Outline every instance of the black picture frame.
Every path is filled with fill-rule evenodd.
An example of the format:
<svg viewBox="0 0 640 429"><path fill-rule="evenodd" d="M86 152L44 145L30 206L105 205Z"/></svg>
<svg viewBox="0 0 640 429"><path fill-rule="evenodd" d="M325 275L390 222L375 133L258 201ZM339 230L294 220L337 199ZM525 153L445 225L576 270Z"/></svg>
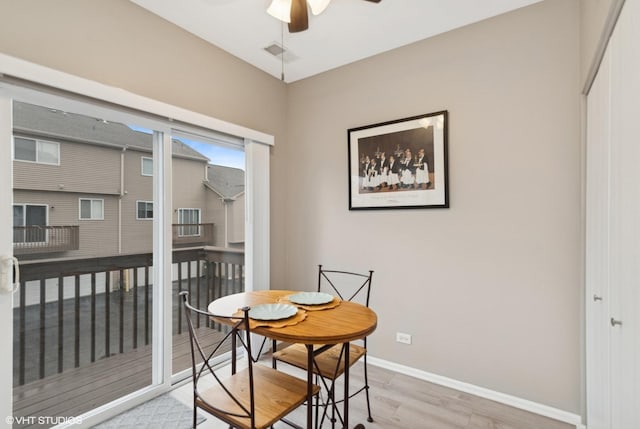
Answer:
<svg viewBox="0 0 640 429"><path fill-rule="evenodd" d="M348 129L349 210L444 208L449 208L448 171L448 111L442 111Z"/></svg>

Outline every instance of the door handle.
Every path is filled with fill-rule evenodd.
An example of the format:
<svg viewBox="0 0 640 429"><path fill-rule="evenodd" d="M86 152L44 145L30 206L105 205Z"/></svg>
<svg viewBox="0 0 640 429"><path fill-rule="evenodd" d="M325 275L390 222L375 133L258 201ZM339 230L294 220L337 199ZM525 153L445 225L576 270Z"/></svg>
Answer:
<svg viewBox="0 0 640 429"><path fill-rule="evenodd" d="M602 297L595 294L593 296L593 301L602 301L603 299Z"/></svg>
<svg viewBox="0 0 640 429"><path fill-rule="evenodd" d="M16 292L19 286L20 282L20 277L19 264L18 259L12 256L5 256L0 258L0 293L5 293L10 294ZM9 281L8 278L8 272L12 266L13 272L11 284Z"/></svg>
<svg viewBox="0 0 640 429"><path fill-rule="evenodd" d="M618 320L617 320L612 317L610 320L611 326L614 327L617 325L622 325L622 321Z"/></svg>

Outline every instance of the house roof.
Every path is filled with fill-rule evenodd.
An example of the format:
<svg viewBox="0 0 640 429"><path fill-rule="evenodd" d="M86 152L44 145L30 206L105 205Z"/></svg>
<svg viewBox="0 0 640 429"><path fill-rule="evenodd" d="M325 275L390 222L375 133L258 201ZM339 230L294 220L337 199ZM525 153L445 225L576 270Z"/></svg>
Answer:
<svg viewBox="0 0 640 429"><path fill-rule="evenodd" d="M152 152L152 135L141 131L137 131L122 123L110 122L79 114L71 113L36 105L15 101L13 106L14 116L14 132L22 132L47 138L66 140L113 147L134 149L148 152ZM179 140L172 139L172 152L174 156L209 162L208 158Z"/></svg>
<svg viewBox="0 0 640 429"><path fill-rule="evenodd" d="M217 165L209 164L207 170L208 185L221 196L226 199L233 199L245 191L245 172L241 169Z"/></svg>

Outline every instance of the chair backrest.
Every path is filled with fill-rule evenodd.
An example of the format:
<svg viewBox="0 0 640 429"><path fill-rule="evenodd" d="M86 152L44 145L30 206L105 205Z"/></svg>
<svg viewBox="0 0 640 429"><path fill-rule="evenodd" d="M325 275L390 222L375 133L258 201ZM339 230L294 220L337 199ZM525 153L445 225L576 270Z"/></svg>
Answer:
<svg viewBox="0 0 640 429"><path fill-rule="evenodd" d="M255 427L255 405L253 375L253 362L251 358L251 340L249 320L249 307L242 308L242 315L236 317L220 316L192 307L189 302L189 294L186 290L179 293L183 301L184 312L189 333L191 349L193 386L195 396L206 402L208 406L226 415L244 418L251 422L251 427ZM230 351L232 356L231 374L236 373L235 357L239 348L242 352L244 357L246 357L249 376L247 388L250 392L250 403L248 407L240 402L230 391L226 384L227 378L218 373L220 369L211 361L214 357L226 352ZM211 375L215 381L224 391L234 405L233 409L223 409L203 399L199 394L199 382L205 375ZM209 333L215 328L194 328L193 318L198 315L202 315L208 318L224 319L231 329L219 329L213 337ZM199 339L199 334L203 333L203 330L208 330L206 344ZM207 388L211 387L209 382Z"/></svg>
<svg viewBox="0 0 640 429"><path fill-rule="evenodd" d="M319 265L318 282L318 292L325 292L336 295L342 300L358 302L368 307L369 303L370 293L373 271L371 270L367 273L358 273L339 270L331 270L323 268L323 265Z"/></svg>

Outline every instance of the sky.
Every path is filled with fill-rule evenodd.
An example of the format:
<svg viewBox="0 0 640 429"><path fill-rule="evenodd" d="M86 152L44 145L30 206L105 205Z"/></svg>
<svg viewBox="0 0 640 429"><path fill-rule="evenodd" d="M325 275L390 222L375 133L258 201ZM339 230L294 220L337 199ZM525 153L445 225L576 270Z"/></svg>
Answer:
<svg viewBox="0 0 640 429"><path fill-rule="evenodd" d="M218 145L181 138L176 138L210 159L209 163L212 164L237 168L245 171L245 156L244 152L241 148L236 149L226 146ZM151 130L145 128L132 125L127 125L133 130L149 134L152 134Z"/></svg>
<svg viewBox="0 0 640 429"><path fill-rule="evenodd" d="M227 147L206 143L188 140L179 137L178 139L210 159L211 164L233 167L240 169L245 170L245 158L244 151Z"/></svg>

